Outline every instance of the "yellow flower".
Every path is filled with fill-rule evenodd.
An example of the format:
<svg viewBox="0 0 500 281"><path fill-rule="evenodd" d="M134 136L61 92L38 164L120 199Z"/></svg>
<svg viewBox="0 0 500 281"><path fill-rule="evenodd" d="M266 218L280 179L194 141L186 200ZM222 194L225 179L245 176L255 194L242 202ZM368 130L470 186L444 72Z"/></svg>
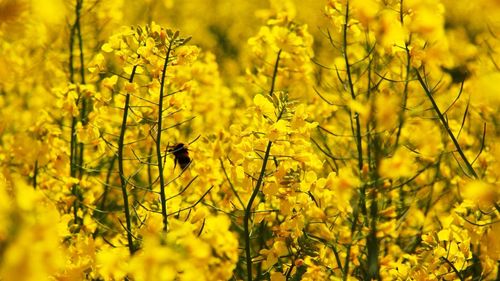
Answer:
<svg viewBox="0 0 500 281"><path fill-rule="evenodd" d="M278 240L273 244L271 249L262 249L260 252L261 255L266 257L265 261L262 263L263 268L267 269L272 266L277 262L279 257L286 255L288 253L288 249L284 241Z"/></svg>
<svg viewBox="0 0 500 281"><path fill-rule="evenodd" d="M137 50L137 55L138 53L141 57L142 58L148 60L158 52L158 50L156 47L156 43L154 39L155 38L149 37L146 39L146 43L144 46L140 46Z"/></svg>
<svg viewBox="0 0 500 281"><path fill-rule="evenodd" d="M92 60L89 64L90 65L88 68L89 72L93 73L102 71L104 68L105 59L103 55L100 53L98 53Z"/></svg>
<svg viewBox="0 0 500 281"><path fill-rule="evenodd" d="M289 131L289 124L287 121L283 120L279 120L279 121L273 124L269 127L269 131L267 136L269 140L273 142L277 140L284 139L286 135Z"/></svg>
<svg viewBox="0 0 500 281"><path fill-rule="evenodd" d="M137 94L139 90L139 85L137 83L131 82L125 82L124 87L124 91L125 89L126 93L135 94Z"/></svg>
<svg viewBox="0 0 500 281"><path fill-rule="evenodd" d="M193 63L197 58L200 52L199 48L195 46L182 46L178 48L175 52L177 58L176 65L189 65Z"/></svg>
<svg viewBox="0 0 500 281"><path fill-rule="evenodd" d="M253 100L255 107L256 105L256 110L258 113L268 117L271 117L273 114L274 116L275 108L272 102L261 94L256 94Z"/></svg>
<svg viewBox="0 0 500 281"><path fill-rule="evenodd" d="M116 84L118 80L118 76L116 75L115 75L108 77L104 78L102 82L102 86L110 90L114 90L113 89Z"/></svg>

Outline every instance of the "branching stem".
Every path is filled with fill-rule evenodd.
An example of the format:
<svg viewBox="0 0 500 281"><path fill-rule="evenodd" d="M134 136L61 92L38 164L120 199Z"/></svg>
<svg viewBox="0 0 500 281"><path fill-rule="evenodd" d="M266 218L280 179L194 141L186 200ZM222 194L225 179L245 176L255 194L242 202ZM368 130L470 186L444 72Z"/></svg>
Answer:
<svg viewBox="0 0 500 281"><path fill-rule="evenodd" d="M254 201L258 194L263 183L266 168L270 153L272 143L273 142L269 141L266 149L261 169L260 174L255 187L252 193L244 213L244 228L245 248L247 268L247 280L252 281L252 260L250 246L250 219L252 207Z"/></svg>
<svg viewBox="0 0 500 281"><path fill-rule="evenodd" d="M351 68L348 56L347 49L348 44L347 39L348 30L349 12L349 2L347 1L346 5L345 18L345 22L343 28L343 54L346 67L347 79L348 84L352 100L356 100L356 95L354 89L353 81L351 73ZM361 171L363 167L363 155L361 133L361 127L358 113L354 112L355 125L356 127L353 131L356 142L357 149L358 165L358 170ZM347 247L346 255L344 265L343 280L346 281L349 273L350 254L352 243L352 241ZM359 208L354 209L354 217L351 228L351 237L353 237L356 231L359 215ZM352 120L351 125L352 127Z"/></svg>
<svg viewBox="0 0 500 281"><path fill-rule="evenodd" d="M347 41L348 28L349 12L349 3L347 0L346 6L345 19L345 23L343 29L343 54L345 62L349 88L352 100L356 100L356 95L354 90L354 86L351 71L351 67L348 56L347 49L348 44ZM361 128L360 124L359 115L357 112L354 112L354 117L356 125L355 131L355 136L357 148L358 156L358 169L361 170L363 166L362 147L361 132Z"/></svg>
<svg viewBox="0 0 500 281"><path fill-rule="evenodd" d="M252 265L250 234L250 219L252 212L252 206L256 197L259 193L261 186L263 185L267 163L270 155L271 145L272 147L272 141L268 141L264 156L262 165L260 173L255 186L252 193L247 205L245 209L243 222L244 224L245 253L246 255L247 279L249 281L253 281L252 272ZM273 96L274 88L278 72L278 68L281 52L281 50L279 50L275 64L270 89L269 96ZM279 115L280 117L283 113L283 109ZM280 118L279 116L277 122Z"/></svg>
<svg viewBox="0 0 500 281"><path fill-rule="evenodd" d="M441 112L439 108L432 95L432 93L423 79L419 72L420 71L416 71L417 77L424 91L431 102L434 110L438 116L440 120L442 125L451 139L454 144L457 151L464 162L470 174L476 179L478 179L478 176L471 164L465 155L457 140L447 122L444 116Z"/></svg>

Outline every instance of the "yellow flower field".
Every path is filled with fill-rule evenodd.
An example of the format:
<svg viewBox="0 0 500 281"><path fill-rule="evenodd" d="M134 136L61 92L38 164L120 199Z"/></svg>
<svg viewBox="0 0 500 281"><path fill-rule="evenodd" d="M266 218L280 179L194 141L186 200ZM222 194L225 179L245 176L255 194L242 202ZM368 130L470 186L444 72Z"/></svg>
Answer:
<svg viewBox="0 0 500 281"><path fill-rule="evenodd" d="M150 281L257 280L500 280L500 2L496 0L264 0L240 1L218 0L137 0L0 0L0 280L146 280Z"/></svg>

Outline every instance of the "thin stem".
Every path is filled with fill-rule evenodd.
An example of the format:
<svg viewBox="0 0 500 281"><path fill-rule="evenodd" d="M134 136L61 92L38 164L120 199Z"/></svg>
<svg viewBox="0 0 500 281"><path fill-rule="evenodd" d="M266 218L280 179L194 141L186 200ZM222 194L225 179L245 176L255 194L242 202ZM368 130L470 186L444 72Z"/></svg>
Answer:
<svg viewBox="0 0 500 281"><path fill-rule="evenodd" d="M151 147L148 154L147 161L147 171L148 185L149 189L152 189L153 183L152 166L153 166L152 164L153 150L152 152L153 148L151 145Z"/></svg>
<svg viewBox="0 0 500 281"><path fill-rule="evenodd" d="M449 261L446 257L441 257L452 269L455 273L459 279L460 280L462 281L465 280L463 276L462 276L458 270L454 265L453 263Z"/></svg>
<svg viewBox="0 0 500 281"><path fill-rule="evenodd" d="M77 1L76 12L76 22L75 22L77 34L79 45L78 44L79 49L80 69L81 83L84 84L86 83L85 76L84 56L83 47L83 41L81 31L81 26L80 22L81 16L81 9L83 5L83 0L79 0Z"/></svg>
<svg viewBox="0 0 500 281"><path fill-rule="evenodd" d="M269 94L272 98L274 92L275 82L275 78L276 80L279 65L280 57L282 51L281 48L278 52L274 67L272 79L274 81L272 81L270 90Z"/></svg>
<svg viewBox="0 0 500 281"><path fill-rule="evenodd" d="M348 279L350 260L350 256L351 248L353 243L352 241L347 245L346 254L343 270L343 279L344 281ZM359 208L355 208L354 211L354 216L351 227L350 231L351 233L351 239L354 240L354 234L356 230L357 223L359 216Z"/></svg>
<svg viewBox="0 0 500 281"><path fill-rule="evenodd" d="M124 174L123 155L124 141L125 133L127 126L127 119L129 107L130 98L130 94L128 92L126 95L123 116L118 144L118 162L122 193L124 205L124 210L126 221L126 228L128 244L129 251L131 255L135 252L135 248L133 243L133 239L131 229L131 219L129 207L127 187L128 182ZM133 81L137 66L135 65L132 72L129 82Z"/></svg>
<svg viewBox="0 0 500 281"><path fill-rule="evenodd" d="M76 19L74 24L72 25L70 30L69 45L69 66L68 64L70 78L69 76L70 83L74 83L74 39L77 26L77 20L79 19ZM79 8L78 5L79 1L77 1L76 10L77 12ZM78 15L78 12L75 13Z"/></svg>
<svg viewBox="0 0 500 281"><path fill-rule="evenodd" d="M253 203L259 192L264 180L266 167L270 154L272 143L273 142L269 141L268 142L264 156L260 174L255 187L252 193L247 205L245 209L243 222L244 224L245 253L246 255L247 277L248 281L253 281L252 272L252 262L250 242L250 219L252 207ZM281 48L278 53L274 68L269 95L272 96L274 91L275 84L278 72L278 68L281 52ZM283 112L283 108L279 116L281 116ZM278 117L278 122L280 117Z"/></svg>
<svg viewBox="0 0 500 281"><path fill-rule="evenodd" d="M36 189L37 187L37 183L38 167L38 160L35 161L33 176L33 188Z"/></svg>
<svg viewBox="0 0 500 281"><path fill-rule="evenodd" d="M349 13L349 3L347 0L346 7L345 18L345 22L343 28L343 53L345 62L348 81L347 80L352 99L356 101L356 96L353 83L351 72L351 67L349 61L347 50L348 43L347 40L348 29ZM356 129L354 136L356 140L358 164L358 170L361 171L363 167L363 156L361 134L361 128L359 118L359 114L356 112L354 112L354 116ZM350 257L352 244L352 240L347 247L345 261L344 263L343 280L346 281L349 273ZM359 215L359 206L354 211L354 218L352 222L351 229L351 237L353 237L356 231ZM362 191L364 197L364 188ZM351 118L351 126L353 126ZM354 128L353 131L354 134Z"/></svg>
<svg viewBox="0 0 500 281"><path fill-rule="evenodd" d="M83 0L78 0L77 3L75 12L76 14L75 26L77 34L79 45L78 43L79 50L80 68L81 84L86 84L85 77L84 54L83 49L83 41L81 31L81 26L80 22L81 16L81 9L83 5ZM80 141L78 148L78 170L79 178L81 179L83 174L84 152L84 145ZM88 103L87 98L83 96L82 99L80 116L80 120L83 126L87 124L87 109Z"/></svg>
<svg viewBox="0 0 500 281"><path fill-rule="evenodd" d="M78 166L82 167L82 161L81 162L82 155L79 157L78 147L77 146L78 142L76 132L76 126L78 122L77 118L74 115L71 120L70 141L70 177L76 177L77 167ZM69 45L69 63L70 83L73 84L75 83L74 74L74 48L75 32L79 29L80 13L81 7L84 0L77 0L75 8L75 16L76 14L75 22L72 27L70 32ZM73 205L73 209L74 221L77 225L79 222L78 217L79 201L81 200L74 200ZM78 187L75 183L72 187L72 195L80 199L78 193ZM78 105L79 97L76 102ZM82 168L78 169L82 172ZM81 36L80 39L81 42Z"/></svg>
<svg viewBox="0 0 500 281"><path fill-rule="evenodd" d="M106 213L104 212L108 195L110 188L110 181L113 170L117 157L113 156L109 165L108 171L106 176L106 180L104 186L104 191L101 197L101 200L98 209L104 211L102 212L94 212L94 217L96 217L98 221L101 221L104 217ZM96 238L99 232L99 228L96 228L96 229L93 234L93 237Z"/></svg>
<svg viewBox="0 0 500 281"><path fill-rule="evenodd" d="M461 147L448 124L444 116L441 112L432 95L431 91L426 84L423 79L418 70L416 72L418 80L432 104L434 110L438 116L444 128L454 144L457 151L464 162L468 170L473 176L476 179L478 179L478 176L474 169L466 157Z"/></svg>
<svg viewBox="0 0 500 281"><path fill-rule="evenodd" d="M405 1L401 0L400 1L400 12L399 10L400 20L400 21L403 26L404 20L404 16L403 14L404 6L403 2Z"/></svg>
<svg viewBox="0 0 500 281"><path fill-rule="evenodd" d="M347 50L347 44L348 46L347 39L348 30L349 10L349 3L347 0L346 6L345 19L345 23L343 27L343 54L345 62L348 81L348 84L352 99L356 101L356 95L354 89L353 81L351 73L351 64L350 66ZM363 163L362 150L361 129L359 115L357 112L354 112L354 117L356 125L356 131L355 136L358 155L358 169L362 171Z"/></svg>
<svg viewBox="0 0 500 281"><path fill-rule="evenodd" d="M370 192L371 205L370 208L370 227L369 233L366 240L367 250L367 262L368 266L367 271L369 280L380 280L380 266L379 259L380 247L379 240L377 237L378 207L377 194L377 183L371 187ZM371 180L376 183L380 178L379 171L380 163L383 157L382 152L381 140L379 135L375 135L369 142L373 145L374 163L374 167ZM375 128L376 126L376 120L373 121Z"/></svg>
<svg viewBox="0 0 500 281"><path fill-rule="evenodd" d="M222 159L219 159L223 172L230 187L238 201L241 204L242 208L245 208L245 206L239 195L236 190L228 175L223 162Z"/></svg>
<svg viewBox="0 0 500 281"><path fill-rule="evenodd" d="M396 135L396 140L394 146L395 150L398 146L401 135L402 129L405 121L404 114L406 110L408 98L408 88L410 79L411 67L411 58L410 51L408 47L409 42L405 42L406 62L405 79L403 92L402 105L398 118L399 120L399 124ZM400 21L402 26L404 25L403 6L403 0L400 0Z"/></svg>
<svg viewBox="0 0 500 281"><path fill-rule="evenodd" d="M158 113L157 134L155 142L156 142L156 149L158 170L159 172L160 189L161 209L163 221L163 231L167 233L168 227L167 202L166 198L165 189L165 181L163 172L164 168L162 158L161 142L162 126L163 101L165 84L166 76L166 72L172 48L172 45L174 40L172 39L169 44L167 51L166 56L163 67L158 105L159 105Z"/></svg>
<svg viewBox="0 0 500 281"><path fill-rule="evenodd" d="M252 260L250 248L250 236L249 223L251 214L251 210L253 203L259 192L263 182L265 171L269 157L272 143L273 142L269 141L266 149L261 169L260 174L255 187L252 193L244 213L244 228L245 248L247 268L247 280L252 281Z"/></svg>

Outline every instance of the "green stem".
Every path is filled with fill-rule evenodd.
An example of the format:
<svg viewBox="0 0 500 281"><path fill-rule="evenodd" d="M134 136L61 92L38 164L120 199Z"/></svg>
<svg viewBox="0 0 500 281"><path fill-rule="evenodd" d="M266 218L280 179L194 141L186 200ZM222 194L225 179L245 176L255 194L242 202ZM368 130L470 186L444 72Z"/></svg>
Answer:
<svg viewBox="0 0 500 281"><path fill-rule="evenodd" d="M406 64L406 69L405 82L403 92L403 96L402 107L399 113L398 120L399 118L399 125L397 130L396 139L394 147L396 149L398 146L403 126L405 122L404 115L404 114L406 110L408 97L408 90L410 75L411 67L410 62L411 64L411 59L410 52L408 46L408 45L405 46L406 52L407 61Z"/></svg>
<svg viewBox="0 0 500 281"><path fill-rule="evenodd" d="M438 116L441 122L447 133L456 147L457 151L464 162L467 168L476 180L479 178L477 174L468 160L465 155L452 131L434 99L430 90L427 85L424 81L418 70L416 70L417 77L424 91L431 102L434 110Z"/></svg>
<svg viewBox="0 0 500 281"><path fill-rule="evenodd" d="M282 51L281 48L278 52L274 67L273 74L272 78L273 80L271 84L270 92L269 93L271 97L273 96L275 84L275 78L276 80L279 65L280 57Z"/></svg>
<svg viewBox="0 0 500 281"><path fill-rule="evenodd" d="M158 115L156 146L157 162L159 174L160 189L161 209L162 216L163 220L163 231L167 233L168 227L167 202L166 198L165 189L165 183L163 171L163 162L161 146L162 121L164 89L165 88L166 72L172 49L172 45L174 40L172 39L169 44L166 55L165 61L163 66L163 70L161 79L161 83L158 106L159 104Z"/></svg>
<svg viewBox="0 0 500 281"><path fill-rule="evenodd" d="M368 222L369 220L369 233L366 239L367 255L367 280L380 280L380 265L379 261L380 245L380 241L377 237L378 208L377 193L378 193L377 186L381 179L379 173L380 163L383 157L383 143L379 134L374 134L368 133L367 145L371 151L368 157L370 158L369 162L370 168L370 181L375 184L370 185L369 193L371 201L370 211L368 216L365 212L364 215ZM368 122L375 131L377 127L377 118L371 118L371 122ZM371 112L376 112L377 109L375 103L375 99L372 99L371 104ZM362 197L365 202L365 190L366 186L362 187L363 192ZM372 131L370 127L368 132Z"/></svg>
<svg viewBox="0 0 500 281"><path fill-rule="evenodd" d="M356 95L354 89L353 81L351 73L351 68L348 56L347 49L348 44L347 39L348 30L349 12L349 3L347 0L346 7L345 18L345 22L343 28L343 54L346 67L346 71L348 80L348 84L352 100L356 100ZM361 127L358 113L354 111L354 117L356 124L355 132L354 136L356 140L358 163L358 170L361 171L363 167L363 156L361 133ZM352 240L347 247L345 260L344 265L343 280L346 281L349 273L350 259L350 255L352 244ZM353 215L354 217L351 227L351 237L353 238L356 231L358 218L359 218L359 205L354 211ZM364 188L362 191L362 196L364 199ZM352 120L351 125L352 127ZM354 134L354 128L353 131Z"/></svg>
<svg viewBox="0 0 500 281"><path fill-rule="evenodd" d="M69 75L70 75L69 79L71 84L74 84L75 81L74 76L74 48L75 34L78 28L80 11L80 7L81 1L77 0L75 10L76 18L74 23L71 28L70 32L69 43ZM73 177L76 175L75 165L76 167L76 142L77 144L76 135L76 127L77 121L76 117L72 117L71 124L70 149L70 176Z"/></svg>
<svg viewBox="0 0 500 281"><path fill-rule="evenodd" d="M81 83L84 84L86 83L85 76L84 56L83 47L83 41L81 31L81 26L80 22L81 16L81 9L83 5L83 0L79 0L77 1L76 12L76 23L75 21L76 28L79 44L79 49L80 69Z"/></svg>
<svg viewBox="0 0 500 281"><path fill-rule="evenodd" d="M75 23L71 26L69 40L69 60L68 58L69 66L68 64L70 78L69 76L70 83L74 83L74 39L77 26L76 20L75 19ZM78 10L78 0L77 2L77 6L76 10Z"/></svg>
<svg viewBox="0 0 500 281"><path fill-rule="evenodd" d="M371 220L370 227L370 232L367 238L367 244L368 252L367 256L368 270L368 280L380 280L379 269L379 262L378 258L379 254L379 243L378 239L376 235L377 231L377 223L378 209L375 190L372 190L373 194L371 206L370 211Z"/></svg>
<svg viewBox="0 0 500 281"><path fill-rule="evenodd" d="M399 113L398 120L399 118L399 124L396 135L396 140L394 145L394 149L397 149L399 142L403 126L405 121L404 118L404 114L406 110L408 97L408 89L410 76L411 66L411 58L410 51L408 47L409 42L405 42L406 62L405 85L404 83L403 96L402 107ZM404 5L403 0L400 0L400 8L399 13L401 26L404 26Z"/></svg>
<svg viewBox="0 0 500 281"><path fill-rule="evenodd" d="M105 216L105 209L107 201L109 191L110 187L110 181L111 177L117 157L113 156L110 162L106 177L106 179L104 185L104 191L102 195L100 203L98 209L101 211L95 211L94 213L94 217L99 221L101 221ZM99 233L99 228L96 228L96 229L93 234L93 238L96 238L98 233Z"/></svg>
<svg viewBox="0 0 500 281"><path fill-rule="evenodd" d="M108 171L106 177L106 178L103 195L101 200L99 209L102 210L104 210L106 204L107 198L109 191L110 187L109 189L110 181L111 177L117 157L115 156L113 156L109 165Z"/></svg>
<svg viewBox="0 0 500 281"><path fill-rule="evenodd" d="M353 241L352 241L347 245L345 261L344 262L343 281L346 281L349 273L350 257L351 248L353 243ZM354 240L354 234L356 230L357 223L359 216L359 207L358 207L354 209L353 217L354 216L350 231L351 233L351 239Z"/></svg>
<svg viewBox="0 0 500 281"><path fill-rule="evenodd" d="M125 102L123 116L120 133L118 144L118 162L122 193L124 206L124 210L126 221L126 228L129 252L130 252L131 256L136 250L134 246L133 241L131 226L131 219L129 207L127 186L128 182L124 174L123 155L124 141L125 133L127 126L127 119L129 107L130 97L130 93L127 92ZM132 72L129 82L133 81L137 66L135 65Z"/></svg>
<svg viewBox="0 0 500 281"><path fill-rule="evenodd" d="M455 273L459 279L460 281L464 281L465 280L461 273L460 272L454 265L450 260L445 257L441 257L452 269Z"/></svg>
<svg viewBox="0 0 500 281"><path fill-rule="evenodd" d="M76 134L76 125L78 122L77 118L74 115L71 120L70 139L70 176L76 178L77 166L81 167L79 169L81 172L82 166L81 156L80 158L77 146L78 142ZM80 12L83 0L77 0L75 8L75 13L76 17L75 22L72 26L70 32L69 45L69 63L70 83L73 84L75 83L74 74L74 48L75 32L79 30ZM72 191L72 195L76 197L73 204L74 223L79 223L78 219L79 199L81 199L78 194L78 186L73 184ZM76 102L78 106L78 98ZM81 37L80 38L80 45L81 43ZM79 37L81 35L79 31Z"/></svg>
<svg viewBox="0 0 500 281"><path fill-rule="evenodd" d="M76 162L75 164L77 151L76 150L77 143L76 130L77 118L73 116L71 120L71 128L70 135L71 133L70 144L70 176L75 178L76 174Z"/></svg>
<svg viewBox="0 0 500 281"><path fill-rule="evenodd" d="M35 163L34 167L33 182L33 188L36 189L37 187L37 183L38 167L38 160L36 160Z"/></svg>
<svg viewBox="0 0 500 281"><path fill-rule="evenodd" d="M343 29L343 54L345 62L349 88L352 100L356 100L356 95L354 90L353 81L351 73L351 68L347 52L347 37L348 31L349 9L349 3L348 0L346 4L345 23ZM359 115L357 112L354 112L354 117L356 124L356 131L355 135L358 155L358 169L362 171L363 164L362 151L361 128L360 124Z"/></svg>
<svg viewBox="0 0 500 281"><path fill-rule="evenodd" d="M272 143L273 142L269 141L264 155L263 162L258 180L247 205L245 209L244 216L244 229L245 249L247 268L247 280L252 281L252 262L250 242L250 218L252 211L251 211L253 203L261 188L265 176L265 172L270 153ZM273 73L269 95L273 96L275 84L278 72L278 68L280 57L282 50L280 49L277 55L277 59L276 59ZM283 112L283 108L277 119L278 122L281 117Z"/></svg>
<svg viewBox="0 0 500 281"><path fill-rule="evenodd" d="M80 22L81 16L81 9L83 5L83 0L78 0L77 3L75 12L76 14L76 19L75 23L76 29L79 45L78 44L79 49L80 69L81 83L84 84L86 83L85 78L84 54L83 49L83 41L81 31L81 26ZM84 145L80 141L78 148L79 149L77 157L78 157L78 166L79 178L81 179L83 174L84 152ZM83 95L82 100L80 118L82 125L87 125L87 102L88 104L87 98Z"/></svg>
<svg viewBox="0 0 500 281"><path fill-rule="evenodd" d="M273 142L269 141L266 149L261 169L260 174L255 187L252 193L244 213L244 228L245 248L247 268L247 280L252 281L252 261L250 245L250 228L249 226L252 207L253 203L259 192L263 182L265 174L265 171L269 157L272 143Z"/></svg>

